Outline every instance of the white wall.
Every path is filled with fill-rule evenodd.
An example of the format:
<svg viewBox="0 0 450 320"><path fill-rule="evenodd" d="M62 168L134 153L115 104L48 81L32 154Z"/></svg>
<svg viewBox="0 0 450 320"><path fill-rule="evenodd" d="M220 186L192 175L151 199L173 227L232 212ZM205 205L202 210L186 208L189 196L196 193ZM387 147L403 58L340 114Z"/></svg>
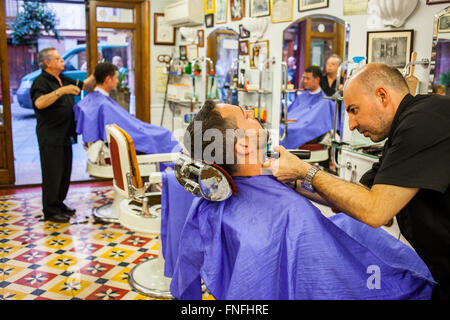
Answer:
<svg viewBox="0 0 450 320"><path fill-rule="evenodd" d="M366 38L368 29L367 26L368 15L343 16L343 1L335 0L329 0L329 7L320 9L303 12L298 12L298 0L293 0L293 19L291 22L275 23L269 23L269 26L262 40L269 40L269 50L270 56L275 58L277 62L275 66L274 77L274 84L273 88L274 92L272 101L273 105L278 105L280 100L281 92L281 63L283 51L282 37L283 31L297 20L310 15L323 14L334 16L346 21L350 24L349 53L349 57L360 56L366 56ZM431 53L433 21L434 15L449 5L448 4L426 5L426 0L420 0L415 10L405 23L400 29L415 29L414 36L413 51L417 51L417 61L426 58L431 59ZM205 29L205 43L208 35L218 27L226 26L231 28L238 32L240 23L245 25L247 17L239 21L230 21L230 11L228 6L227 14L228 24L216 25L212 28ZM154 79L154 67L159 64L156 60L157 53L165 53L170 54L172 47L158 46L153 46L153 29L152 31L152 43L151 50L152 72L152 79ZM428 70L418 66L415 69L415 76L419 78L421 87L420 93L426 93L428 84ZM157 118L153 116L161 106L163 99L163 94L156 94L152 88L152 124ZM163 12L164 6L173 1L156 0L151 2L152 18L151 28L153 28L153 12ZM271 121L276 128L279 124L278 113L273 113ZM249 12L249 0L245 1L245 14L248 18ZM206 45L205 48L199 48L199 55L205 55L206 51ZM382 30L389 30L392 28L387 27ZM347 132L348 137L352 135Z"/></svg>

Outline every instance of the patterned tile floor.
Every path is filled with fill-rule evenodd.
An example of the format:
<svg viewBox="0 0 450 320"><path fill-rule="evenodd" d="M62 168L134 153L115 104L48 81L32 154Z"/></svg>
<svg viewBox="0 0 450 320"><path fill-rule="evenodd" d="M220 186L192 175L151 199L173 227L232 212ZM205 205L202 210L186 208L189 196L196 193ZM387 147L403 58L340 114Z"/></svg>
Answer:
<svg viewBox="0 0 450 320"><path fill-rule="evenodd" d="M133 290L128 283L128 272L138 263L158 255L157 235L131 231L116 224L95 224L91 213L93 208L113 200L112 186L70 188L66 204L77 209L76 216L71 219L71 223L62 224L42 221L41 202L41 190L8 195L0 195L0 299L37 300L65 300L72 299L95 300L126 300L151 299Z"/></svg>

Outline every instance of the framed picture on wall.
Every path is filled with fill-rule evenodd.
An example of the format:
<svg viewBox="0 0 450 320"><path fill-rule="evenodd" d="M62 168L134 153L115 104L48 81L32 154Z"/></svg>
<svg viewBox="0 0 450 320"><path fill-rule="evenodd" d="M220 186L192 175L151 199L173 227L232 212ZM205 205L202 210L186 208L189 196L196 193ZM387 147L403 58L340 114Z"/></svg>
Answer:
<svg viewBox="0 0 450 320"><path fill-rule="evenodd" d="M446 33L450 32L450 14L446 14L439 17L438 32L441 33Z"/></svg>
<svg viewBox="0 0 450 320"><path fill-rule="evenodd" d="M214 0L217 2L216 3L215 24L223 24L227 22L227 5L228 1L226 0Z"/></svg>
<svg viewBox="0 0 450 320"><path fill-rule="evenodd" d="M186 59L189 61L191 61L197 58L198 56L198 46L195 44L189 44L191 45L186 45Z"/></svg>
<svg viewBox="0 0 450 320"><path fill-rule="evenodd" d="M214 26L214 14L208 14L206 15L205 16L205 24L206 28L210 28Z"/></svg>
<svg viewBox="0 0 450 320"><path fill-rule="evenodd" d="M269 16L270 14L270 0L250 0L250 17L258 17Z"/></svg>
<svg viewBox="0 0 450 320"><path fill-rule="evenodd" d="M179 45L179 59L181 60L185 60L187 59L186 52L186 47L185 45L181 45L180 47Z"/></svg>
<svg viewBox="0 0 450 320"><path fill-rule="evenodd" d="M317 9L322 8L327 8L329 4L328 5L328 0L298 0L298 11L300 12Z"/></svg>
<svg viewBox="0 0 450 320"><path fill-rule="evenodd" d="M243 17L244 19L245 11L245 0L230 0L230 16L232 21L241 20Z"/></svg>
<svg viewBox="0 0 450 320"><path fill-rule="evenodd" d="M294 20L293 19L293 0L270 0L271 2L271 22L274 23L290 21Z"/></svg>
<svg viewBox="0 0 450 320"><path fill-rule="evenodd" d="M245 28L243 24L240 24L239 27L239 38L241 39L245 39L250 37L250 32Z"/></svg>
<svg viewBox="0 0 450 320"><path fill-rule="evenodd" d="M269 41L267 40L260 40L262 41L250 42L249 44L248 53L249 51L250 68L257 69L262 61L266 60L269 56Z"/></svg>
<svg viewBox="0 0 450 320"><path fill-rule="evenodd" d="M450 0L445 1L443 0L427 0L426 3L428 5L441 4L446 3L450 3Z"/></svg>
<svg viewBox="0 0 450 320"><path fill-rule="evenodd" d="M198 47L204 47L204 30L202 29L198 29L197 32L197 41Z"/></svg>
<svg viewBox="0 0 450 320"><path fill-rule="evenodd" d="M167 24L164 19L164 14L160 13L155 13L154 16L154 44L157 45L174 45L175 43L175 28L172 27Z"/></svg>
<svg viewBox="0 0 450 320"><path fill-rule="evenodd" d="M239 55L248 55L249 53L249 45L248 40L240 40L239 43Z"/></svg>
<svg viewBox="0 0 450 320"><path fill-rule="evenodd" d="M391 31L381 31L367 32L367 42L366 51L367 63L376 62L380 62L399 68L403 68L410 61L413 45L414 30L393 30Z"/></svg>
<svg viewBox="0 0 450 320"><path fill-rule="evenodd" d="M205 0L205 14L214 13L216 12L216 0Z"/></svg>

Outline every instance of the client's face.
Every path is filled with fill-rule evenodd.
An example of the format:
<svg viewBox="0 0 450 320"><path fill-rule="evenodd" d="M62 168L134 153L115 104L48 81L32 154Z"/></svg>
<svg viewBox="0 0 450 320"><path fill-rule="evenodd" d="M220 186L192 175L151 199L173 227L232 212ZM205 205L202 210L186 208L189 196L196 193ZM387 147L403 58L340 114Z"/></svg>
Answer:
<svg viewBox="0 0 450 320"><path fill-rule="evenodd" d="M216 107L218 111L219 111L223 118L233 119L236 124L237 128L243 131L246 136L250 137L250 141L255 136L258 145L257 148L260 149L264 149L267 144L268 136L268 132L254 116L254 110L246 110L242 107L233 105L225 104L217 104Z"/></svg>

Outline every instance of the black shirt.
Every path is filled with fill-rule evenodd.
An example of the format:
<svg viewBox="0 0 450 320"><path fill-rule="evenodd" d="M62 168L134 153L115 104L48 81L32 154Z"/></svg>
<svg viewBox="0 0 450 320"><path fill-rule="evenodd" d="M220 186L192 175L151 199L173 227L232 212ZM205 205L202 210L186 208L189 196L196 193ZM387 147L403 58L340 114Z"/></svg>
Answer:
<svg viewBox="0 0 450 320"><path fill-rule="evenodd" d="M320 82L320 86L327 96L332 96L336 91L336 81L337 79L334 80L330 88L329 83L326 75L324 75L323 77L322 75ZM343 77L341 77L340 80L340 84L343 84Z"/></svg>
<svg viewBox="0 0 450 320"><path fill-rule="evenodd" d="M33 104L33 108L35 112L37 121L36 130L39 144L58 145L70 145L72 141L76 141L75 123L73 110L74 102L74 96L69 94L60 96L53 104L46 108L38 110L35 106L35 101L41 96L49 93L61 87L57 79L52 75L43 70L42 73L34 80L30 90L30 94ZM70 78L62 74L59 75L63 86L71 84L76 85L77 81ZM79 81L78 86L81 90L83 86L83 81Z"/></svg>
<svg viewBox="0 0 450 320"><path fill-rule="evenodd" d="M402 100L396 113L380 160L361 178L360 182L369 187L375 184L385 184L413 188L421 188L418 192L410 201L397 215L397 222L402 233L427 265L434 278L439 284L439 298L450 299L450 293L450 150L450 99L437 95L419 95L414 97L409 94Z"/></svg>

